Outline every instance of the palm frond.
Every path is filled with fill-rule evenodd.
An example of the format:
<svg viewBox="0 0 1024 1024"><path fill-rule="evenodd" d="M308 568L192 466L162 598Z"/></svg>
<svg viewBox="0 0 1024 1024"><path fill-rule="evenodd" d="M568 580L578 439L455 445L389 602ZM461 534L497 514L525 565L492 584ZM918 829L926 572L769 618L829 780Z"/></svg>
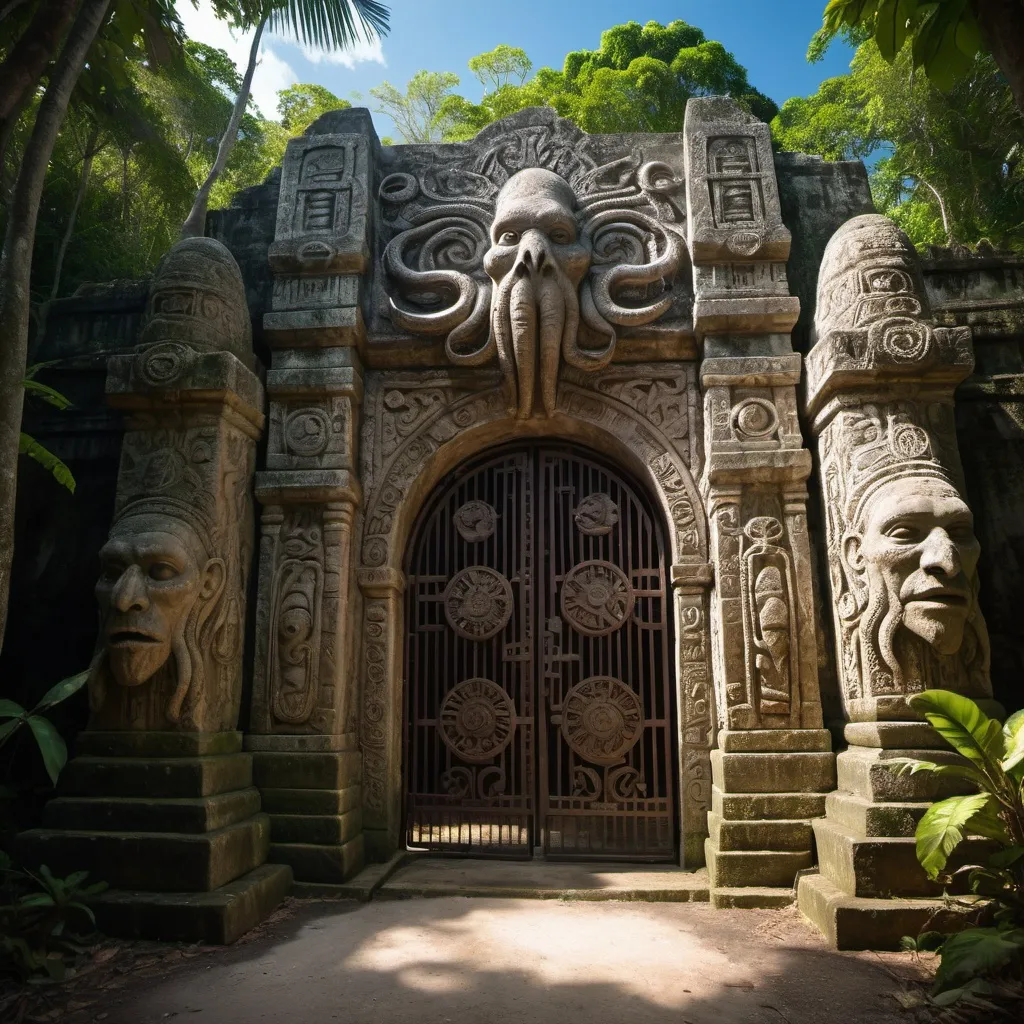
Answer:
<svg viewBox="0 0 1024 1024"><path fill-rule="evenodd" d="M388 33L390 9L378 0L275 0L267 23L272 32L292 37L302 44L313 48L327 50L342 50L350 48L361 40L369 42Z"/></svg>

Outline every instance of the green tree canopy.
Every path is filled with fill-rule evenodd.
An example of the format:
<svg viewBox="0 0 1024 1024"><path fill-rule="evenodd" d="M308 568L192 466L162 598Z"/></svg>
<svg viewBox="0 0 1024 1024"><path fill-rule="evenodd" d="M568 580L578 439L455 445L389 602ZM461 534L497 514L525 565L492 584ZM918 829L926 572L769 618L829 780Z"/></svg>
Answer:
<svg viewBox="0 0 1024 1024"><path fill-rule="evenodd" d="M968 75L962 76L948 92L940 90L914 68L913 48L907 44L892 63L885 60L872 39L858 47L848 75L826 80L812 97L788 99L772 123L773 136L782 148L817 154L830 160L877 156L871 170L872 191L878 208L895 219L918 245L956 242L973 245L985 238L998 247L1024 248L1024 122L1006 82L992 58L983 53L974 58Z"/></svg>
<svg viewBox="0 0 1024 1024"><path fill-rule="evenodd" d="M763 120L770 120L778 109L773 102L749 84L746 71L720 42L709 41L700 29L678 20L665 25L652 21L643 26L633 21L604 31L599 49L574 51L566 55L561 71L544 67L528 78L533 66L523 50L504 45L472 59L468 65L487 90L477 104L459 95L448 95L436 112L431 123L435 132L448 141L467 140L491 122L533 105L550 105L589 133L681 131L687 100L693 96L728 94Z"/></svg>

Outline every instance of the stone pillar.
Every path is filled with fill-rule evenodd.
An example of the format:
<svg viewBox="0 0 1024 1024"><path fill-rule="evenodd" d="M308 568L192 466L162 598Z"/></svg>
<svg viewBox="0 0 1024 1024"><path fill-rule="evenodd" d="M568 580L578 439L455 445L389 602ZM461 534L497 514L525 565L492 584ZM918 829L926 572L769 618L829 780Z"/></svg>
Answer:
<svg viewBox="0 0 1024 1024"><path fill-rule="evenodd" d="M800 879L799 906L838 948L897 948L901 935L916 933L941 907L941 885L929 882L915 855L914 831L930 800L958 791L934 776L898 774L891 762L900 757L955 758L938 735L908 706L907 697L927 688L951 689L983 701L990 697L987 633L977 603L978 545L966 503L954 425L954 388L974 367L970 328L936 328L928 308L916 252L902 231L882 215L866 215L849 220L829 241L819 275L814 345L808 359L808 412L818 443L837 669L846 716L845 738L850 747L837 758L839 791L828 795L825 818L814 823L821 874Z"/></svg>
<svg viewBox="0 0 1024 1024"><path fill-rule="evenodd" d="M365 112L336 112L316 122L307 135L290 141L284 159L276 236L268 254L274 275L272 310L264 317L264 331L273 353L266 384L271 405L266 470L257 474L256 494L263 508L251 730L245 742L254 755L255 778L271 821L271 859L292 866L297 881L340 884L363 867L361 759L358 743L354 665L357 643L352 529L362 495L355 471L362 388L361 348L365 339L360 303L362 279L369 257L370 150L375 143Z"/></svg>
<svg viewBox="0 0 1024 1024"><path fill-rule="evenodd" d="M266 863L270 830L237 727L242 687L242 649L248 576L253 552L252 476L256 441L263 425L263 390L254 372L250 326L242 282L234 259L220 243L206 238L181 241L166 256L155 276L139 341L133 353L112 357L108 363L107 400L126 414L113 527L100 555L101 573L96 589L103 615L103 629L89 682L91 719L61 780L61 793L45 810L45 827L20 836L23 856L60 874L83 869L112 886L97 902L98 922L104 931L162 938L231 942L269 912L289 890L291 871Z"/></svg>
<svg viewBox="0 0 1024 1024"><path fill-rule="evenodd" d="M791 902L795 872L812 865L811 818L820 814L834 779L834 761L822 722L816 660L816 629L806 519L806 481L811 469L811 453L804 447L797 417L796 386L800 379L801 357L792 351L790 334L799 314L799 299L789 295L786 272L791 236L782 223L768 127L723 97L688 101L685 124L689 245L694 269L694 327L705 348L700 378L704 393L706 461L702 487L708 512L711 559L715 570L712 621L719 741L712 755L712 807L707 855L715 906L776 906Z"/></svg>

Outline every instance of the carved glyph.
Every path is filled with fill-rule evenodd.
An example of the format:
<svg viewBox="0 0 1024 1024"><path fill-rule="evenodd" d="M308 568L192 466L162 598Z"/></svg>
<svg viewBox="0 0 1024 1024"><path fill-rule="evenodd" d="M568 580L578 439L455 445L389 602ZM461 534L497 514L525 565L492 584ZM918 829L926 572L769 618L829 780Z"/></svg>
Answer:
<svg viewBox="0 0 1024 1024"><path fill-rule="evenodd" d="M478 565L464 568L452 578L445 589L443 600L446 618L450 626L458 635L468 639L482 641L497 635L505 626L513 612L513 597L511 584L500 572L486 566Z"/></svg>
<svg viewBox="0 0 1024 1024"><path fill-rule="evenodd" d="M516 725L516 712L511 696L500 686L487 678L472 678L460 682L446 694L438 713L439 733L444 743L457 758L473 764L487 763L497 757L512 742Z"/></svg>
<svg viewBox="0 0 1024 1024"><path fill-rule="evenodd" d="M561 607L563 616L575 630L588 636L603 636L618 630L628 621L633 609L635 598L634 591L626 575L612 563L596 559L577 564L566 574L561 591Z"/></svg>
<svg viewBox="0 0 1024 1024"><path fill-rule="evenodd" d="M620 680L609 676L591 676L575 684L565 696L561 711L561 731L570 748L583 760L600 765L613 765L621 761L639 739L643 730L643 707L640 698Z"/></svg>

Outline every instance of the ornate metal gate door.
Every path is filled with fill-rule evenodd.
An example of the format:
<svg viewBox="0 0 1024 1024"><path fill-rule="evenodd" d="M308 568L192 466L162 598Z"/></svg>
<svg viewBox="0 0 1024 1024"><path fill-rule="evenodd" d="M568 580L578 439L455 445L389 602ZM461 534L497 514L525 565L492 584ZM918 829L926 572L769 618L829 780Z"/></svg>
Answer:
<svg viewBox="0 0 1024 1024"><path fill-rule="evenodd" d="M529 857L538 846L550 857L672 860L676 852L672 688L665 557L660 528L644 496L614 471L574 448L540 446L495 452L461 469L440 487L416 530L407 571L406 716L407 843L413 847L480 855Z"/></svg>

